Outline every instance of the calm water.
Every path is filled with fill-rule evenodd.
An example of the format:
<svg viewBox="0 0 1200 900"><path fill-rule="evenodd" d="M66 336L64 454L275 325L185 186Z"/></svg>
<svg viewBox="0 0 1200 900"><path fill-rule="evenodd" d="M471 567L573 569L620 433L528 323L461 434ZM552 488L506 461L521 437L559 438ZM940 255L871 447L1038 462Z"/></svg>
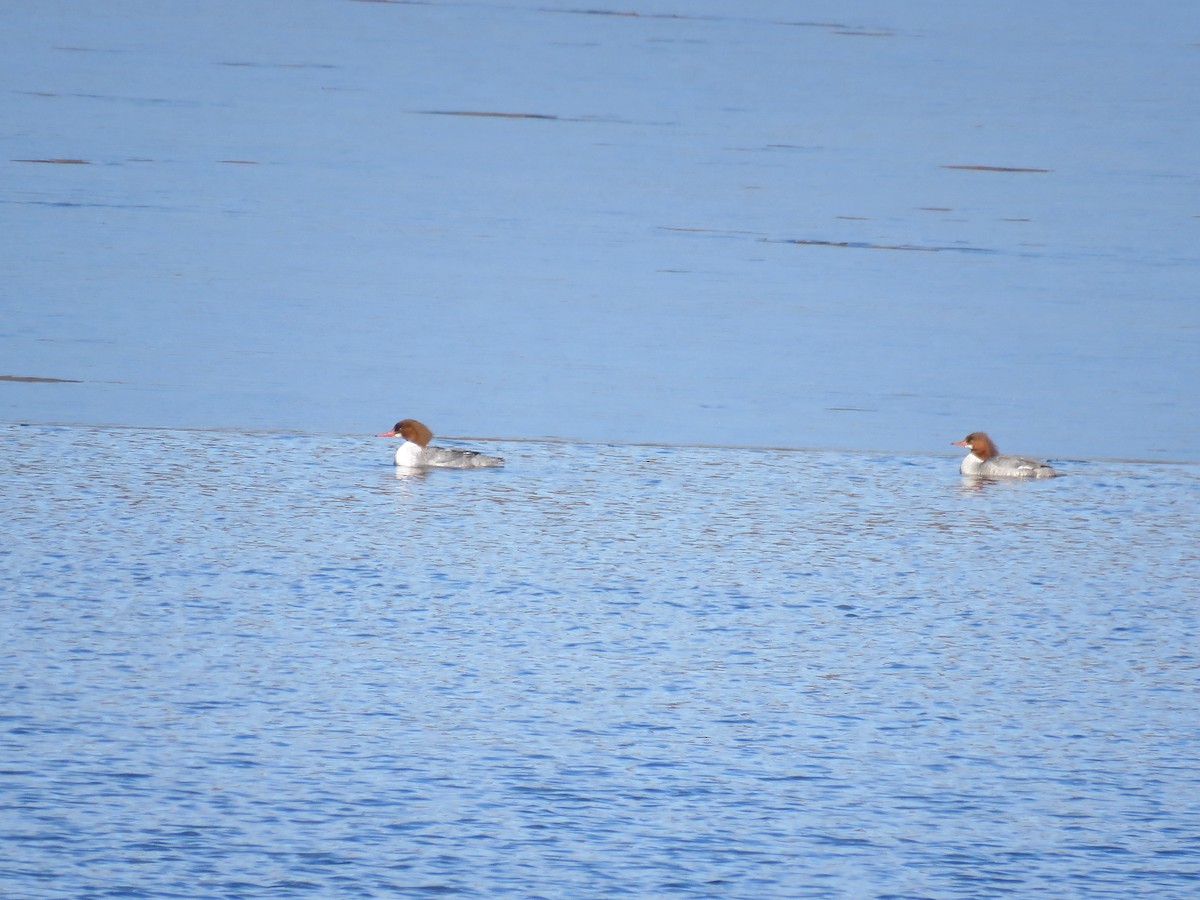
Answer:
<svg viewBox="0 0 1200 900"><path fill-rule="evenodd" d="M0 433L10 467L0 486L7 531L0 553L0 710L0 883L10 898L343 896L1190 897L1200 888L1200 734L1198 730L1200 475L1194 466L1059 461L1069 476L1040 483L968 485L956 475L956 457L500 442L482 445L509 458L506 469L396 477L385 441L326 435L5 426Z"/></svg>
<svg viewBox="0 0 1200 900"><path fill-rule="evenodd" d="M405 415L424 419L438 434L929 452L982 428L1012 451L1041 455L1200 461L1200 226L1197 173L1200 6L1190 2L897 3L892 0L643 0L612 6L569 0L203 2L4 0L0 50L7 72L0 98L0 221L9 249L0 296L0 374L74 380L63 384L0 383L0 421L375 433Z"/></svg>

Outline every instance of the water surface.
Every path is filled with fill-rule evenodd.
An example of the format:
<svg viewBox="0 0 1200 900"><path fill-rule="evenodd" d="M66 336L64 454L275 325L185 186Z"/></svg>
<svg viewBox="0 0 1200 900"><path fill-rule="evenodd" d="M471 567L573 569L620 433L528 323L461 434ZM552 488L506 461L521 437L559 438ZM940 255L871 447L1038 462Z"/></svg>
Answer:
<svg viewBox="0 0 1200 900"><path fill-rule="evenodd" d="M75 379L69 384L0 383L0 420L369 432L414 415L445 435L928 451L982 428L1016 453L1199 461L1197 274L1197 13L1193 4L964 4L714 2L607 7L565 2L382 3L294 0L284 9L224 0L194 6L130 0L114 6L9 2L0 41L11 74L1 95L0 220L12 238L0 304L0 374Z"/></svg>
<svg viewBox="0 0 1200 900"><path fill-rule="evenodd" d="M86 3L9 1L4 7L0 211L8 251L0 298L0 504L6 524L0 559L0 892L6 899L254 897L1192 897L1197 891L1198 430L1196 12L1190 4L943 4L642 1L620 9L549 2ZM377 432L408 415L509 459L504 470L397 475ZM1038 484L964 484L947 443L983 428L1006 450L1050 458L1067 476Z"/></svg>
<svg viewBox="0 0 1200 900"><path fill-rule="evenodd" d="M509 459L505 469L396 475L383 442L322 435L8 426L1 437L16 464L0 488L9 529L0 556L0 625L8 640L0 665L0 832L7 850L0 877L10 898L281 896L730 896L808 897L1193 896L1197 886L1197 584L1200 535L1195 467L1059 461L1068 476L1038 483L963 483L951 457L537 443L483 444Z"/></svg>

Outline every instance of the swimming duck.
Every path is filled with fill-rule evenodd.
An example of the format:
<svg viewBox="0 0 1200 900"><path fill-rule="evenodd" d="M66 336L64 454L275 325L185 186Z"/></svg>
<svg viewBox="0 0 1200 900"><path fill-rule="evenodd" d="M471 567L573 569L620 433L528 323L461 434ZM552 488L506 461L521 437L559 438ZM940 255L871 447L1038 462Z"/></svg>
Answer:
<svg viewBox="0 0 1200 900"><path fill-rule="evenodd" d="M1054 477L1057 473L1049 466L1036 460L1019 456L999 454L995 445L985 432L973 432L960 441L951 444L968 448L969 452L960 465L960 473L965 476L994 477L1040 478Z"/></svg>
<svg viewBox="0 0 1200 900"><path fill-rule="evenodd" d="M452 448L431 447L427 446L433 437L431 430L424 424L414 419L405 419L396 423L391 430L376 436L383 437L403 437L404 441L397 449L395 455L395 465L406 467L436 467L467 468L503 466L503 458L483 454L475 451Z"/></svg>

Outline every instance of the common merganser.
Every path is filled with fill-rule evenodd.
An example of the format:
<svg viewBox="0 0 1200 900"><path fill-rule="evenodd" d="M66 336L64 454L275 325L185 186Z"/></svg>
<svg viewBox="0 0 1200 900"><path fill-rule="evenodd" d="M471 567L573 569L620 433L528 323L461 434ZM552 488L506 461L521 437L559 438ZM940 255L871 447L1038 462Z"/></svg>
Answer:
<svg viewBox="0 0 1200 900"><path fill-rule="evenodd" d="M970 451L960 464L960 473L965 476L994 477L1044 478L1054 477L1057 473L1049 466L1039 461L1024 457L999 454L995 445L986 433L975 432L966 436L962 441L952 442L952 445L966 447Z"/></svg>
<svg viewBox="0 0 1200 900"><path fill-rule="evenodd" d="M427 446L434 435L427 426L414 419L405 419L396 423L390 432L379 433L378 437L401 437L405 439L395 453L395 465L406 467L443 467L460 468L495 467L504 465L504 459L469 450L435 447Z"/></svg>

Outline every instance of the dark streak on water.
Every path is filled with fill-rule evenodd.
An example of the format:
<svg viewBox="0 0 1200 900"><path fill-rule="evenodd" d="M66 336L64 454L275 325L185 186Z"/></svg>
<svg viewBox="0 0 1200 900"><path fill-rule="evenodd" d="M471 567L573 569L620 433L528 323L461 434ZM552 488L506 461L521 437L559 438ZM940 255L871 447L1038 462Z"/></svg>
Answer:
<svg viewBox="0 0 1200 900"><path fill-rule="evenodd" d="M0 381L19 383L82 383L75 379L54 378L50 377L6 375L0 375Z"/></svg>

